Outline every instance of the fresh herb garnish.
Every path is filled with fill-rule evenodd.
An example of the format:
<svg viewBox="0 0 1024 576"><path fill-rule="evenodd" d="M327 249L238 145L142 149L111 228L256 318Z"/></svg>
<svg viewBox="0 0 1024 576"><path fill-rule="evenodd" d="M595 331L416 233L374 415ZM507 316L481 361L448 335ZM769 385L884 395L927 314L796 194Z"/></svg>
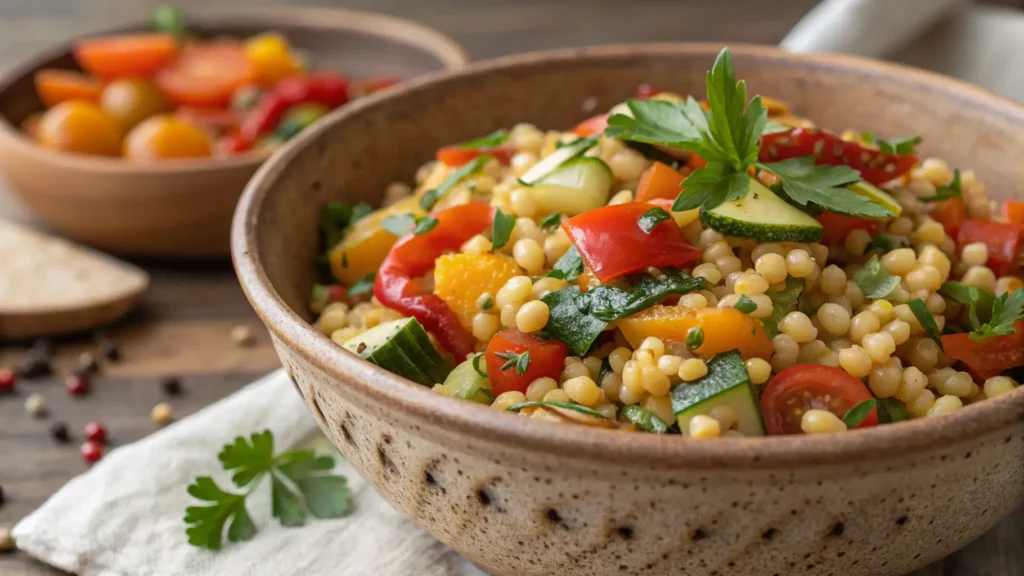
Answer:
<svg viewBox="0 0 1024 576"><path fill-rule="evenodd" d="M1005 293L994 299L992 306L991 320L970 333L970 339L975 340L980 340L996 336L1003 336L1015 334L1014 322L1024 319L1024 288L1019 288L1012 293Z"/></svg>
<svg viewBox="0 0 1024 576"><path fill-rule="evenodd" d="M349 227L372 212L372 208L368 204L362 203L358 204L354 207L342 202L328 202L321 212L320 225L324 240L324 245L330 250L342 240Z"/></svg>
<svg viewBox="0 0 1024 576"><path fill-rule="evenodd" d="M598 378L596 382L600 386L601 383L607 375L614 372L611 367L610 362L607 356L602 359L601 368L600 367Z"/></svg>
<svg viewBox="0 0 1024 576"><path fill-rule="evenodd" d="M891 274L877 256L872 256L866 264L854 273L853 280L861 290L865 297L873 299L886 299L899 288L900 278Z"/></svg>
<svg viewBox="0 0 1024 576"><path fill-rule="evenodd" d="M865 248L865 254L875 249L880 250L883 254L899 248L905 248L910 247L910 243L903 237L881 234L872 238Z"/></svg>
<svg viewBox="0 0 1024 576"><path fill-rule="evenodd" d="M419 236L427 233L434 229L439 223L438 219L428 215L416 218L415 225L413 228L413 235Z"/></svg>
<svg viewBox="0 0 1024 576"><path fill-rule="evenodd" d="M318 518L337 518L345 515L350 509L349 491L346 478L328 473L334 468L334 458L326 456L316 456L313 451L293 451L274 455L273 434L268 430L261 433L252 434L249 440L239 436L232 444L225 445L218 457L225 471L234 472L232 482L238 488L250 487L243 494L224 491L208 476L197 477L188 487L188 494L209 505L187 507L185 512L186 534L191 545L212 550L220 550L225 524L229 541L238 542L252 539L258 531L245 506L245 500L259 485L261 480L269 477L271 481L272 516L278 519L283 526L300 526L304 524L308 513Z"/></svg>
<svg viewBox="0 0 1024 576"><path fill-rule="evenodd" d="M377 271L371 271L362 277L349 287L346 292L346 296L351 297L359 296L371 292L374 284Z"/></svg>
<svg viewBox="0 0 1024 576"><path fill-rule="evenodd" d="M647 432L657 434L663 434L667 432L669 427L662 419L649 410L636 404L623 407L621 414L627 420Z"/></svg>
<svg viewBox="0 0 1024 576"><path fill-rule="evenodd" d="M427 215L417 217L409 213L395 215L389 216L381 221L381 226L387 231L397 236L402 236L410 232L417 236L422 235L432 230L437 226L439 221L434 217Z"/></svg>
<svg viewBox="0 0 1024 576"><path fill-rule="evenodd" d="M958 282L948 281L943 283L939 290L939 293L963 305L968 307L968 316L972 331L979 329L983 323L990 321L995 295L992 291L982 287L968 286Z"/></svg>
<svg viewBox="0 0 1024 576"><path fill-rule="evenodd" d="M928 196L918 199L923 202L933 202L946 200L954 198L962 198L961 175L959 169L955 169L952 181L947 185L938 187L935 195Z"/></svg>
<svg viewBox="0 0 1024 576"><path fill-rule="evenodd" d="M871 411L875 409L877 405L876 399L871 398L860 402L855 405L847 411L842 420L848 429L853 429L862 423L864 419L870 415Z"/></svg>
<svg viewBox="0 0 1024 576"><path fill-rule="evenodd" d="M880 424L887 424L907 420L909 416L903 403L894 399L884 398L886 399L878 399L878 414Z"/></svg>
<svg viewBox="0 0 1024 576"><path fill-rule="evenodd" d="M515 412L528 407L545 406L571 410L584 414L591 417L602 419L607 419L604 415L597 411L579 404L567 402L547 401L528 401L510 405L507 410Z"/></svg>
<svg viewBox="0 0 1024 576"><path fill-rule="evenodd" d="M688 349L692 351L697 349L703 344L704 338L704 333L701 327L698 326L690 329L687 333L685 339L685 344Z"/></svg>
<svg viewBox="0 0 1024 576"><path fill-rule="evenodd" d="M797 307L804 285L802 280L790 277L786 279L786 287L779 290L771 290L765 293L773 302L773 311L770 316L762 320L762 325L768 337L773 339L779 332L778 325L785 316Z"/></svg>
<svg viewBox="0 0 1024 576"><path fill-rule="evenodd" d="M546 217L540 221L539 226L542 229L548 229L556 227L561 224L561 214L558 212L554 212Z"/></svg>
<svg viewBox="0 0 1024 576"><path fill-rule="evenodd" d="M933 317L923 301L919 298L908 301L908 305L929 337L938 344L941 350L942 345L941 336L939 329Z"/></svg>
<svg viewBox="0 0 1024 576"><path fill-rule="evenodd" d="M521 375L525 374L529 367L530 361L530 353L528 350L522 353L506 352L495 352L496 356L506 361L500 368L501 372L514 368L517 374Z"/></svg>
<svg viewBox="0 0 1024 576"><path fill-rule="evenodd" d="M649 234L661 223L671 218L671 215L667 211L660 207L654 207L643 213L638 219L638 223L642 231Z"/></svg>
<svg viewBox="0 0 1024 576"><path fill-rule="evenodd" d="M484 378L489 377L485 370L480 368L480 361L484 358L484 354L480 353L473 356L471 363L474 370L478 375Z"/></svg>
<svg viewBox="0 0 1024 576"><path fill-rule="evenodd" d="M816 166L814 156L805 156L768 164L757 163L758 167L767 170L780 178L782 184L781 188L785 197L806 211L811 207L817 210L823 210L855 217L886 218L896 216L890 210L844 187L861 180L859 172L847 166Z"/></svg>
<svg viewBox="0 0 1024 576"><path fill-rule="evenodd" d="M793 130L793 127L781 123L773 120L768 120L762 132L762 135L774 134L776 133L787 132Z"/></svg>
<svg viewBox="0 0 1024 576"><path fill-rule="evenodd" d="M483 300L480 304L481 309L485 311L491 309L494 305L494 301L493 297L488 293L483 299Z"/></svg>
<svg viewBox="0 0 1024 576"><path fill-rule="evenodd" d="M470 161L453 172L437 187L426 191L420 199L420 205L423 210L428 211L432 210L437 201L449 191L453 187L467 176L483 168L486 163L491 160L491 156L487 155L482 155Z"/></svg>
<svg viewBox="0 0 1024 576"><path fill-rule="evenodd" d="M499 129L487 135L457 144L456 147L464 149L476 150L483 149L492 148L500 146L506 142L509 136L509 132L504 129Z"/></svg>
<svg viewBox="0 0 1024 576"><path fill-rule="evenodd" d="M757 305L751 298L746 295L741 295L737 302L734 306L734 308L746 314L749 314L753 312L757 309Z"/></svg>
<svg viewBox="0 0 1024 576"><path fill-rule="evenodd" d="M861 136L863 141L873 144L882 152L887 154L904 155L908 155L914 153L914 147L922 142L921 136L906 136L897 138L890 140L886 140L879 138L874 134L870 132L863 132Z"/></svg>
<svg viewBox="0 0 1024 576"><path fill-rule="evenodd" d="M678 195L671 207L672 211L683 211L690 210L700 207L708 211L726 201L735 201L743 199L748 193L750 180L748 175L744 172L733 172L725 163L713 162L706 166L694 171L683 181L684 191Z"/></svg>
<svg viewBox="0 0 1024 576"><path fill-rule="evenodd" d="M315 283L312 288L309 306L310 311L317 314L323 311L323 310L329 302L330 297L329 292L329 287L323 284Z"/></svg>
<svg viewBox="0 0 1024 576"><path fill-rule="evenodd" d="M495 213L493 226L492 241L493 249L497 250L505 246L509 240L515 224L515 218L499 209Z"/></svg>
<svg viewBox="0 0 1024 576"><path fill-rule="evenodd" d="M566 252L553 266L546 276L571 282L577 279L584 272L584 263L581 254L575 246L571 246Z"/></svg>

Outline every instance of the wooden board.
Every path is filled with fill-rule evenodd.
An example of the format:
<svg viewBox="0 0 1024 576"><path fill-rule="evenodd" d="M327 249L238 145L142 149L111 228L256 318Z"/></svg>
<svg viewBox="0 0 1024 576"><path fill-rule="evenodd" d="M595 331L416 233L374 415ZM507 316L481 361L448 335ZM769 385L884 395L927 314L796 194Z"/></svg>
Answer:
<svg viewBox="0 0 1024 576"><path fill-rule="evenodd" d="M92 395L79 399L66 395L60 377L20 385L18 398L0 398L0 479L9 500L0 509L0 526L14 524L85 467L76 453L84 423L96 419L106 422L114 446L137 440L155 430L148 413L157 402L170 400L176 416L183 416L227 395L278 365L266 336L244 298L227 262L188 267L139 262L152 276L152 287L140 307L110 334L121 344L125 361L111 366L94 383ZM816 0L733 0L725 3L702 0L568 0L556 3L545 0L346 0L344 7L375 10L417 19L455 37L478 59L521 51L612 42L694 40L777 42ZM144 18L161 0L9 0L0 3L0 68L61 37L110 26L115 21ZM979 540L913 576L1007 576L1024 573L1024 512L1023 508ZM20 554L0 556L0 574L7 576L53 576L62 574ZM81 351L93 348L88 337L60 343L57 366L60 375L70 369ZM33 391L47 396L53 415L45 420L33 420L23 410L22 399ZM239 9L256 4L338 4L331 0L217 0L219 10ZM242 350L231 343L228 333L237 324L250 324L260 336L257 347ZM159 388L158 381L167 374L183 374L184 395L167 400ZM58 419L66 421L76 438L70 445L57 445L48 435L49 426ZM28 218L0 188L0 216ZM18 358L24 349L0 348L0 365ZM208 0L178 0L174 3L188 10L209 4ZM1024 6L1021 0L1000 0L1001 4Z"/></svg>

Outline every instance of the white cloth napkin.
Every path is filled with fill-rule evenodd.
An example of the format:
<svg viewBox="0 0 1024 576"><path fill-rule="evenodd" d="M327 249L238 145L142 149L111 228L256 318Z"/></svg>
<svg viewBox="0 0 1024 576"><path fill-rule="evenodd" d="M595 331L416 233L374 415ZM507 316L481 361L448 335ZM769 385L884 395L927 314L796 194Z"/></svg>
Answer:
<svg viewBox="0 0 1024 576"><path fill-rule="evenodd" d="M351 515L337 520L311 520L302 528L282 528L269 515L269 486L262 486L250 498L248 509L260 531L253 541L235 544L225 542L225 548L215 553L188 545L183 518L185 507L198 503L186 493L186 487L195 476L210 475L223 486L230 486L230 475L222 471L216 457L222 446L239 436L266 429L273 431L277 450L295 447L317 433L315 422L284 373L277 371L231 396L136 443L116 449L87 472L74 479L15 527L13 533L19 549L46 563L82 576L317 576L324 575L381 576L480 576L484 573L408 521L383 500L349 463L339 456L336 472L347 476L354 505Z"/></svg>

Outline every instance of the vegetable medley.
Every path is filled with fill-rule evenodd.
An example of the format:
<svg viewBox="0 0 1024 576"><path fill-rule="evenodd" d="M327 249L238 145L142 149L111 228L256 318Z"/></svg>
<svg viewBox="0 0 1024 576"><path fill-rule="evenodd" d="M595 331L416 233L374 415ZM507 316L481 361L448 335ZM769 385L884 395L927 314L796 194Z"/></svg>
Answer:
<svg viewBox="0 0 1024 576"><path fill-rule="evenodd" d="M67 152L120 157L134 161L220 156L253 151L271 152L321 116L353 98L397 83L397 77L379 77L351 82L337 71L310 72L304 58L280 34L266 33L244 40L229 38L200 39L191 33L180 10L164 5L155 12L154 32L85 39L76 45L72 54L82 70L42 69L34 75L35 90L46 111L29 116L22 124L23 132L46 148Z"/></svg>
<svg viewBox="0 0 1024 576"><path fill-rule="evenodd" d="M700 437L829 433L942 414L1012 391L1024 362L1024 289L1019 274L1024 203L994 204L975 174L914 153L919 137L891 138L851 131L836 135L794 115L784 103L758 96L747 100L745 83L734 78L731 54L725 49L708 72L706 101L641 87L638 96L567 131L543 131L527 123L443 149L416 174L416 188L396 182L387 189L383 209L330 203L321 222L327 249L311 302L319 330L350 352L440 393L543 420Z"/></svg>

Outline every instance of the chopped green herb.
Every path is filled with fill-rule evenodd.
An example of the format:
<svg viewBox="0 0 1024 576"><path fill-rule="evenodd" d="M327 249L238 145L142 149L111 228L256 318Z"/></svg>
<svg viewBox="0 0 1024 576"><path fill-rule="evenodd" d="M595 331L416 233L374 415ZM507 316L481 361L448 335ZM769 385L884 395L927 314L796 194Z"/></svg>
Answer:
<svg viewBox="0 0 1024 576"><path fill-rule="evenodd" d="M232 444L225 445L219 457L224 470L234 473L232 481L237 488L251 487L243 493L234 493L223 490L208 476L197 477L187 488L189 494L202 502L213 504L188 507L185 512L186 534L191 545L212 550L220 550L226 523L228 541L235 542L250 540L255 536L257 529L245 506L245 500L258 487L261 480L270 477L272 514L284 526L299 526L304 524L308 513L318 518L339 518L350 510L349 491L345 477L328 474L334 467L334 458L315 455L314 451L295 451L274 455L274 445L272 433L268 430L261 433L252 434L249 440L239 436ZM288 479L289 484L282 483L282 478Z"/></svg>
<svg viewBox="0 0 1024 576"><path fill-rule="evenodd" d="M765 293L772 300L773 306L773 312L769 317L762 320L762 325L768 337L773 339L779 332L778 325L785 316L797 307L799 299L804 287L804 281L791 277L786 279L786 287L779 290L771 290Z"/></svg>
<svg viewBox="0 0 1024 576"><path fill-rule="evenodd" d="M349 227L373 211L367 204L361 203L353 207L341 202L328 202L321 212L320 225L324 240L324 244L328 249L332 248L342 240Z"/></svg>
<svg viewBox="0 0 1024 576"><path fill-rule="evenodd" d="M638 222L640 227L645 233L649 234L661 223L671 218L671 215L667 211L660 207L654 207L647 211L639 217Z"/></svg>
<svg viewBox="0 0 1024 576"><path fill-rule="evenodd" d="M507 141L509 133L506 129L499 129L485 136L460 143L455 146L459 148L475 150L499 147Z"/></svg>
<svg viewBox="0 0 1024 576"><path fill-rule="evenodd" d="M581 255L575 246L571 246L566 252L554 265L552 269L546 276L571 282L577 279L584 272L584 263Z"/></svg>
<svg viewBox="0 0 1024 576"><path fill-rule="evenodd" d="M432 210L437 201L442 197L453 187L461 181L468 175L480 170L487 162L491 160L491 156L487 155L482 155L474 159L452 172L438 187L426 191L420 199L420 205L423 210L428 211Z"/></svg>
<svg viewBox="0 0 1024 576"><path fill-rule="evenodd" d="M942 345L941 336L939 329L933 317L922 300L918 298L908 302L908 305L924 329L927 335L938 344L941 350Z"/></svg>
<svg viewBox="0 0 1024 576"><path fill-rule="evenodd" d="M353 297L363 295L371 292L375 281L377 271L371 271L351 285L346 292L346 296Z"/></svg>
<svg viewBox="0 0 1024 576"><path fill-rule="evenodd" d="M508 407L509 411L517 412L524 408L539 406L547 406L571 410L584 414L591 417L602 419L607 419L604 415L597 411L579 404L567 402L547 401L528 401L515 404Z"/></svg>
<svg viewBox="0 0 1024 576"><path fill-rule="evenodd" d="M791 202L806 210L808 207L856 217L885 218L896 216L890 210L844 187L861 180L859 172L847 166L816 166L814 156L805 156L768 164L757 163L758 167L773 173L781 179L783 196Z"/></svg>
<svg viewBox="0 0 1024 576"><path fill-rule="evenodd" d="M488 293L483 299L480 305L481 309L485 311L491 309L494 305L494 301L493 297Z"/></svg>
<svg viewBox="0 0 1024 576"><path fill-rule="evenodd" d="M542 229L548 229L556 227L561 224L561 213L555 212L546 217L540 221L539 226Z"/></svg>
<svg viewBox="0 0 1024 576"><path fill-rule="evenodd" d="M389 216L383 219L381 223L382 228L387 231L396 236L403 236L412 230L416 223L416 219L414 215L409 213L395 215Z"/></svg>
<svg viewBox="0 0 1024 576"><path fill-rule="evenodd" d="M978 330L983 323L990 321L995 295L992 291L985 288L974 286L968 286L958 282L946 281L940 288L939 293L963 305L968 307L968 315L972 330Z"/></svg>
<svg viewBox="0 0 1024 576"><path fill-rule="evenodd" d="M1024 319L1024 288L1019 288L1012 293L1005 293L994 299L992 306L991 320L970 333L970 338L975 341L997 336L1011 335L1015 333L1014 323Z"/></svg>
<svg viewBox="0 0 1024 576"><path fill-rule="evenodd" d="M745 295L741 295L734 308L746 314L749 314L753 312L757 309L757 305L752 299Z"/></svg>
<svg viewBox="0 0 1024 576"><path fill-rule="evenodd" d="M413 229L413 234L417 236L425 234L434 229L439 223L438 219L428 215L416 219Z"/></svg>
<svg viewBox="0 0 1024 576"><path fill-rule="evenodd" d="M962 198L961 173L957 168L954 172L953 180L947 185L938 187L935 195L928 196L918 199L923 202L933 202L947 200L953 198Z"/></svg>
<svg viewBox="0 0 1024 576"><path fill-rule="evenodd" d="M502 353L495 353L496 356L507 361L500 368L501 372L514 368L517 374L521 375L525 374L529 367L530 361L530 352L526 351L521 353L506 352Z"/></svg>
<svg viewBox="0 0 1024 576"><path fill-rule="evenodd" d="M786 132L793 130L793 127L775 121L769 120L766 123L762 134L765 135L777 133Z"/></svg>
<svg viewBox="0 0 1024 576"><path fill-rule="evenodd" d="M670 427L662 419L649 410L638 405L635 404L631 405L626 405L621 412L623 417L645 431L656 434L663 434L667 432Z"/></svg>
<svg viewBox="0 0 1024 576"><path fill-rule="evenodd" d="M882 152L887 154L904 155L912 154L916 145L920 144L922 140L920 136L906 136L893 139L888 141L877 137L876 135L870 132L862 132L862 140L876 146Z"/></svg>
<svg viewBox="0 0 1024 576"><path fill-rule="evenodd" d="M861 290L865 297L873 299L886 299L899 288L900 278L891 274L885 267L880 259L873 255L865 265L854 273L853 280Z"/></svg>
<svg viewBox="0 0 1024 576"><path fill-rule="evenodd" d="M866 254L873 250L880 250L883 254L899 248L905 248L910 247L910 243L903 237L881 234L872 238L866 247L864 253Z"/></svg>
<svg viewBox="0 0 1024 576"><path fill-rule="evenodd" d="M691 173L683 182L683 191L677 197L672 206L672 211L683 211L690 210L700 207L708 211L726 201L735 201L743 198L749 193L750 177L744 172L732 172L728 165L720 162L710 162L707 166L698 169Z"/></svg>
<svg viewBox="0 0 1024 576"><path fill-rule="evenodd" d="M596 381L599 386L607 375L614 372L611 367L609 357L603 358L597 381Z"/></svg>
<svg viewBox="0 0 1024 576"><path fill-rule="evenodd" d="M482 353L474 355L472 362L472 366L476 373L480 376L486 378L488 377L486 370L480 368L480 362L483 358L485 354ZM486 368L486 364L484 364L485 369Z"/></svg>
<svg viewBox="0 0 1024 576"><path fill-rule="evenodd" d="M508 243L515 224L515 218L499 209L495 212L492 237L492 245L495 250L500 249Z"/></svg>
<svg viewBox="0 0 1024 576"><path fill-rule="evenodd" d="M848 429L853 429L862 423L864 419L868 417L877 405L876 399L872 398L860 402L848 410L842 419Z"/></svg>
<svg viewBox="0 0 1024 576"><path fill-rule="evenodd" d="M186 19L181 9L175 6L164 4L157 7L153 14L153 27L155 31L169 34L180 39L186 34L188 27Z"/></svg>
<svg viewBox="0 0 1024 576"><path fill-rule="evenodd" d="M907 420L909 416L904 404L898 400L885 398L887 399L878 399L878 414L880 424L887 424Z"/></svg>
<svg viewBox="0 0 1024 576"><path fill-rule="evenodd" d="M704 341L704 333L702 328L698 326L690 329L687 333L685 340L685 344L688 349L692 351L700 347Z"/></svg>
<svg viewBox="0 0 1024 576"><path fill-rule="evenodd" d="M328 286L319 283L315 283L312 288L309 306L311 312L318 314L325 308L329 300L329 295Z"/></svg>

